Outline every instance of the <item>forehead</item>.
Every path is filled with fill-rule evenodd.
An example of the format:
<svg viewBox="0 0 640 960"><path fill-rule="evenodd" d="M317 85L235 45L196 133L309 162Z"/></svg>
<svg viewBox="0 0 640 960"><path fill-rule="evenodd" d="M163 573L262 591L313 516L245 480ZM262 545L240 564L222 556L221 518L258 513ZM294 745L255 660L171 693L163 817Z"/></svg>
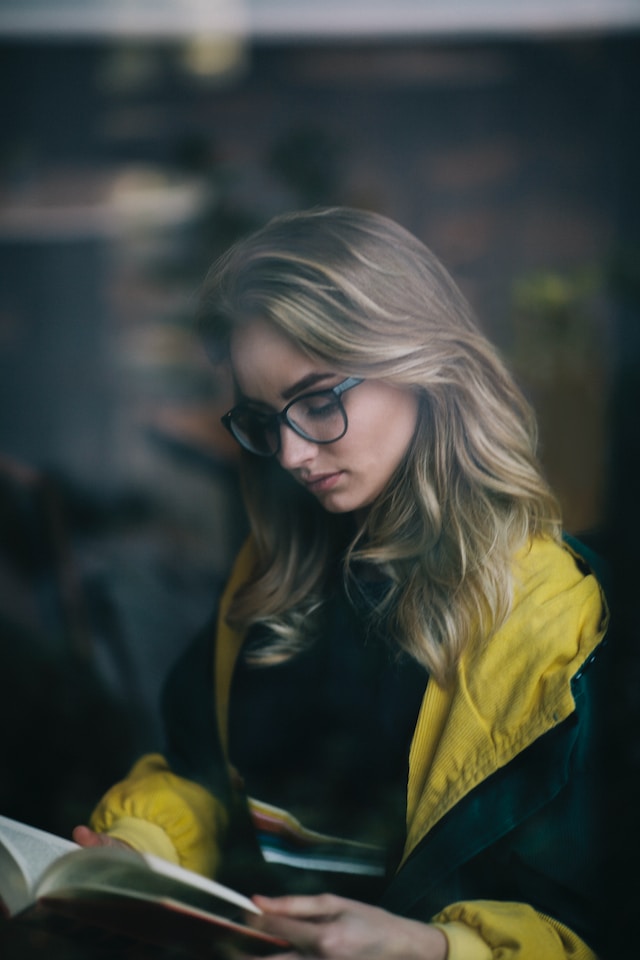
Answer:
<svg viewBox="0 0 640 960"><path fill-rule="evenodd" d="M307 374L325 369L326 365L322 360L313 357L304 351L290 338L277 329L271 322L257 318L239 324L232 332L230 339L230 361L235 380L243 393L253 396L278 395L294 381Z"/></svg>

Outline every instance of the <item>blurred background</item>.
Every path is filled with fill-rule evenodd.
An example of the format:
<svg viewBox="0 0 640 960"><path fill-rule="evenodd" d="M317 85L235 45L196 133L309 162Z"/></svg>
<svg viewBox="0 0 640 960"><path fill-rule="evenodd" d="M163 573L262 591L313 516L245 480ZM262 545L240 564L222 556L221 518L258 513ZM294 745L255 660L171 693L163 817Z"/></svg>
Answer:
<svg viewBox="0 0 640 960"><path fill-rule="evenodd" d="M159 744L158 695L168 668L196 631L205 624L245 528L233 451L217 423L230 395L206 363L193 331L194 304L207 265L234 239L282 210L326 203L368 207L397 219L434 249L457 278L539 412L543 463L564 505L566 527L602 552L611 563L620 637L611 712L625 731L639 712L635 617L640 336L639 138L640 6L635 0L546 0L522 5L504 0L367 0L111 0L3 0L0 4L0 692L0 812L66 834L138 754ZM612 754L624 768L638 770L636 737L627 737Z"/></svg>

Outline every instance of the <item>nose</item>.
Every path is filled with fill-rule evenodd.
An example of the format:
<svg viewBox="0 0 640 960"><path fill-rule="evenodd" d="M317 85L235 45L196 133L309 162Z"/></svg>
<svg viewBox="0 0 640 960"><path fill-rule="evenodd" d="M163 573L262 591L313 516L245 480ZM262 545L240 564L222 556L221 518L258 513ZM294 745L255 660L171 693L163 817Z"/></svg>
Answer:
<svg viewBox="0 0 640 960"><path fill-rule="evenodd" d="M287 424L282 424L280 428L281 434L280 438L281 442L280 450L277 456L280 464L284 469L292 471L307 463L315 457L317 450L317 445L299 435Z"/></svg>

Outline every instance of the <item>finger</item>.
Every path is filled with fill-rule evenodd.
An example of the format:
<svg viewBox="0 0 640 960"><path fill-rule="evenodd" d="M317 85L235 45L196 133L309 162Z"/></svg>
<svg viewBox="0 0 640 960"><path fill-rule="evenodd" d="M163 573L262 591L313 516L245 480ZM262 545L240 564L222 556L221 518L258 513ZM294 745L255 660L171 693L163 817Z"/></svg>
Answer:
<svg viewBox="0 0 640 960"><path fill-rule="evenodd" d="M312 896L286 896L274 898L256 895L252 898L254 903L266 914L274 914L311 920L325 919L336 916L344 909L344 902L341 898L331 894L321 894Z"/></svg>
<svg viewBox="0 0 640 960"><path fill-rule="evenodd" d="M325 926L316 918L310 920L306 919L295 919L290 916L279 914L268 914L264 913L259 916L252 916L250 922L252 927L289 943L292 950L283 954L283 958L290 960L300 955L308 958L320 956L320 939Z"/></svg>
<svg viewBox="0 0 640 960"><path fill-rule="evenodd" d="M72 832L72 837L75 842L82 846L94 846L101 845L101 840L98 834L97 834L87 826L83 825L79 825L74 828Z"/></svg>

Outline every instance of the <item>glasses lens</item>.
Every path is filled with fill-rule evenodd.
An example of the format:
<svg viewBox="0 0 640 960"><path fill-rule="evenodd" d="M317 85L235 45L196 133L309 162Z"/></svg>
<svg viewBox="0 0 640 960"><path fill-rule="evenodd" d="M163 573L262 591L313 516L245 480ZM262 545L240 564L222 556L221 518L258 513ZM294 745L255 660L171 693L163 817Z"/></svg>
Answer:
<svg viewBox="0 0 640 960"><path fill-rule="evenodd" d="M237 441L246 449L253 453L264 456L271 456L277 452L279 443L278 426L273 423L273 418L266 415L261 415L258 411L240 407L234 410L230 418L230 424L232 432Z"/></svg>
<svg viewBox="0 0 640 960"><path fill-rule="evenodd" d="M327 443L335 441L345 434L347 422L345 412L340 401L332 391L328 391L303 396L289 407L287 413L287 420L294 428L307 438L320 443Z"/></svg>

